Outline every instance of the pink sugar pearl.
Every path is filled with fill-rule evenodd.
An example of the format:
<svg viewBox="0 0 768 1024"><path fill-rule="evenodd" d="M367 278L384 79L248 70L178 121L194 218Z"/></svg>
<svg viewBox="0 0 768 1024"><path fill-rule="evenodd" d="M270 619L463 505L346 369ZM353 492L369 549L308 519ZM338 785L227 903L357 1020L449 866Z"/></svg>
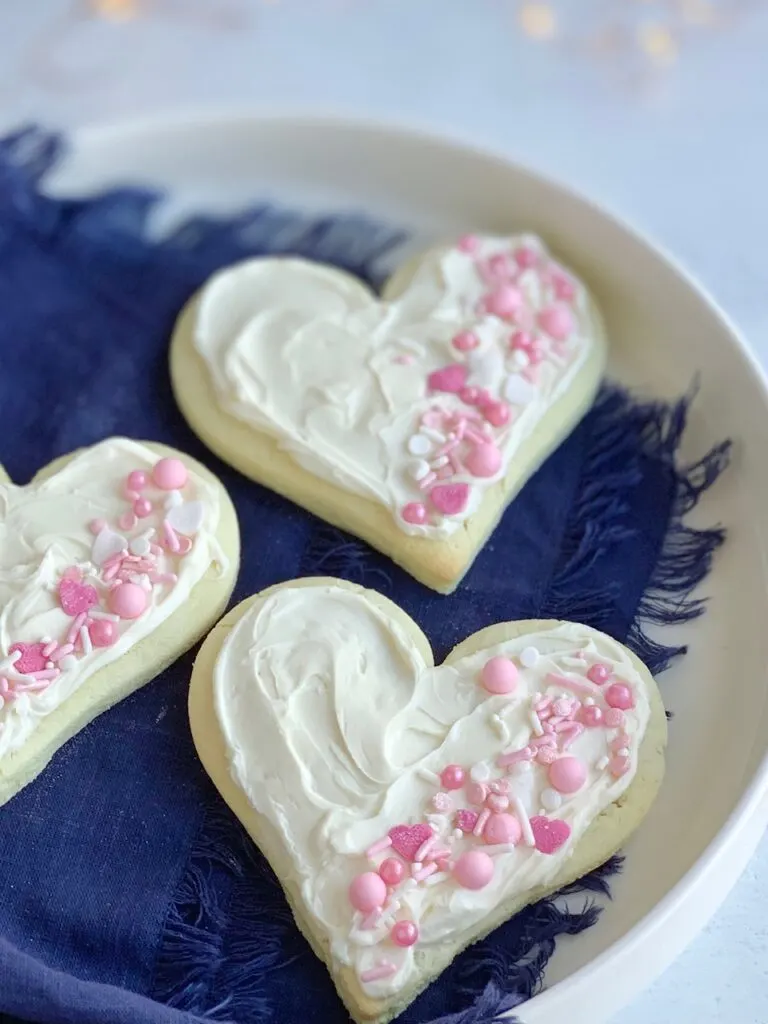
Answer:
<svg viewBox="0 0 768 1024"><path fill-rule="evenodd" d="M617 708L609 708L605 713L604 717L605 725L610 728L618 728L622 726L625 720L623 712Z"/></svg>
<svg viewBox="0 0 768 1024"><path fill-rule="evenodd" d="M118 632L116 624L109 620L105 619L98 619L91 622L88 628L89 636L94 647L103 648L110 646L117 640Z"/></svg>
<svg viewBox="0 0 768 1024"><path fill-rule="evenodd" d="M470 331L462 331L453 338L452 343L454 348L463 352L472 350L478 347L480 340L474 332Z"/></svg>
<svg viewBox="0 0 768 1024"><path fill-rule="evenodd" d="M579 719L582 724L589 727L597 727L601 725L604 717L601 708L596 705L588 706L582 708L579 714Z"/></svg>
<svg viewBox="0 0 768 1024"><path fill-rule="evenodd" d="M473 405L477 404L479 392L478 388L470 387L463 387L458 394L462 402L469 405Z"/></svg>
<svg viewBox="0 0 768 1024"><path fill-rule="evenodd" d="M573 300L575 296L575 288L572 282L564 276L557 276L554 280L554 290L556 298L560 300L569 302Z"/></svg>
<svg viewBox="0 0 768 1024"><path fill-rule="evenodd" d="M502 466L502 455L500 450L493 444L489 442L475 445L464 459L464 464L467 470L474 476L480 478L488 478L494 476Z"/></svg>
<svg viewBox="0 0 768 1024"><path fill-rule="evenodd" d="M483 834L484 841L489 845L502 844L516 844L520 840L522 832L520 824L515 816L507 813L493 813L487 822Z"/></svg>
<svg viewBox="0 0 768 1024"><path fill-rule="evenodd" d="M148 477L146 473L139 470L135 470L128 474L126 482L126 488L138 493L146 487L148 481Z"/></svg>
<svg viewBox="0 0 768 1024"><path fill-rule="evenodd" d="M484 783L476 782L470 782L467 788L467 798L469 802L477 806L484 804L488 794L488 788Z"/></svg>
<svg viewBox="0 0 768 1024"><path fill-rule="evenodd" d="M139 518L145 518L151 514L152 510L152 504L147 498L138 498L133 504L133 513Z"/></svg>
<svg viewBox="0 0 768 1024"><path fill-rule="evenodd" d="M526 351L530 350L534 343L534 339L530 333L526 331L518 330L513 333L510 339L510 348L513 350L519 350Z"/></svg>
<svg viewBox="0 0 768 1024"><path fill-rule="evenodd" d="M452 791L460 789L464 784L467 775L461 766L454 764L450 764L440 774L441 785L447 790Z"/></svg>
<svg viewBox="0 0 768 1024"><path fill-rule="evenodd" d="M586 767L577 757L567 756L558 759L550 765L548 775L551 786L559 792L567 794L574 793L581 789L586 780Z"/></svg>
<svg viewBox="0 0 768 1024"><path fill-rule="evenodd" d="M518 676L518 670L515 664L509 659L503 656L494 656L486 662L481 671L481 680L483 687L491 694L509 694L516 688Z"/></svg>
<svg viewBox="0 0 768 1024"><path fill-rule="evenodd" d="M609 687L605 693L605 697L609 707L625 711L634 707L634 697L630 687L625 684L615 683Z"/></svg>
<svg viewBox="0 0 768 1024"><path fill-rule="evenodd" d="M520 247L514 251L514 257L519 267L523 269L527 269L535 266L537 259L537 255L534 250L528 247Z"/></svg>
<svg viewBox="0 0 768 1024"><path fill-rule="evenodd" d="M502 402L491 402L486 405L483 410L483 414L485 418L492 426L499 427L506 425L510 419L510 411L509 406Z"/></svg>
<svg viewBox="0 0 768 1024"><path fill-rule="evenodd" d="M404 506L401 511L401 515L404 521L410 524L417 525L422 525L427 521L428 515L426 506L420 502L410 502Z"/></svg>
<svg viewBox="0 0 768 1024"><path fill-rule="evenodd" d="M562 306L552 306L542 310L538 315L537 320L539 327L555 340L565 340L573 329L573 318L569 310Z"/></svg>
<svg viewBox="0 0 768 1024"><path fill-rule="evenodd" d="M122 619L134 619L140 616L147 606L148 601L147 594L138 584L128 582L116 587L109 592L108 605L111 612L117 615Z"/></svg>
<svg viewBox="0 0 768 1024"><path fill-rule="evenodd" d="M472 234L465 234L457 241L457 248L461 251L467 253L472 253L476 252L480 245L480 241L478 237Z"/></svg>
<svg viewBox="0 0 768 1024"><path fill-rule="evenodd" d="M609 667L603 664L598 663L590 667L589 671L587 673L587 678L594 683L601 686L607 681L611 674L611 671Z"/></svg>
<svg viewBox="0 0 768 1024"><path fill-rule="evenodd" d="M379 867L378 871L380 876L387 886L396 886L401 882L405 874L405 866L401 861L393 857L384 860Z"/></svg>
<svg viewBox="0 0 768 1024"><path fill-rule="evenodd" d="M520 308L524 299L519 289L512 285L506 284L495 289L486 296L485 303L485 308L488 313L497 316L502 319L511 319Z"/></svg>
<svg viewBox="0 0 768 1024"><path fill-rule="evenodd" d="M484 888L492 879L494 872L494 866L492 858L481 850L470 850L459 857L453 866L453 876L462 887L472 890L478 890Z"/></svg>
<svg viewBox="0 0 768 1024"><path fill-rule="evenodd" d="M363 913L368 913L380 907L385 903L387 896L387 890L385 882L378 873L369 871L355 877L349 887L348 894L350 902L355 909Z"/></svg>
<svg viewBox="0 0 768 1024"><path fill-rule="evenodd" d="M157 487L163 490L177 490L183 488L187 481L188 475L186 468L181 460L174 458L162 458L157 462L152 471L152 480Z"/></svg>
<svg viewBox="0 0 768 1024"><path fill-rule="evenodd" d="M407 920L403 920L397 922L393 927L390 934L393 942L400 947L409 947L413 945L417 942L419 935L419 931L417 926L413 921Z"/></svg>

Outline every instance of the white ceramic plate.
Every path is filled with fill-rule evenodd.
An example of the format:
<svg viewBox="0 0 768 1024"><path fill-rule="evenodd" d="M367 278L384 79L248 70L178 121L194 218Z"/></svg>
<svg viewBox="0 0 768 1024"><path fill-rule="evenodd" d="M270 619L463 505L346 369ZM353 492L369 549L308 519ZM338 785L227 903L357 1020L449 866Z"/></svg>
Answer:
<svg viewBox="0 0 768 1024"><path fill-rule="evenodd" d="M417 132L335 119L235 116L190 116L80 131L72 155L47 184L52 190L72 195L119 182L142 182L174 188L176 201L160 213L164 223L189 206L222 212L268 196L322 211L356 208L416 229L422 236L456 234L468 229L502 232L526 229L541 233L592 285L605 313L613 349L611 374L657 396L679 396L699 371L702 385L686 439L686 450L697 456L728 435L736 441L734 464L695 512L699 523L725 523L730 535L704 588L711 599L707 616L678 633L692 645L689 654L661 678L662 691L675 716L671 724L667 777L656 807L628 847L625 874L614 883L614 898L596 927L574 940L561 941L547 973L547 989L521 1009L526 1024L600 1024L648 984L701 928L742 871L768 820L768 711L765 686L768 657L768 458L768 398L761 374L727 319L672 261L604 211L565 188L495 156Z"/></svg>

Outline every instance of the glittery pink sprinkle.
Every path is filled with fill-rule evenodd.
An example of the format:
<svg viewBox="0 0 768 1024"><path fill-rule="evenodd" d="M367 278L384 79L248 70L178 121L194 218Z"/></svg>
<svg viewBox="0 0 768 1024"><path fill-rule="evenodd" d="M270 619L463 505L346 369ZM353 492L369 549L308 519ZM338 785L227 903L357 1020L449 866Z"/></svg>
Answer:
<svg viewBox="0 0 768 1024"><path fill-rule="evenodd" d="M389 836L393 849L405 859L411 862L415 859L415 855L424 842L433 836L433 831L429 825L420 823L413 825L398 825L389 830Z"/></svg>
<svg viewBox="0 0 768 1024"><path fill-rule="evenodd" d="M26 675L45 670L46 663L48 659L43 653L44 645L40 643L35 644L15 643L9 649L9 654L13 654L18 651L21 652L21 656L15 660L14 665L15 670L21 674Z"/></svg>
<svg viewBox="0 0 768 1024"><path fill-rule="evenodd" d="M454 820L456 827L465 833L472 833L478 820L479 814L473 810L467 809L462 809L457 811Z"/></svg>

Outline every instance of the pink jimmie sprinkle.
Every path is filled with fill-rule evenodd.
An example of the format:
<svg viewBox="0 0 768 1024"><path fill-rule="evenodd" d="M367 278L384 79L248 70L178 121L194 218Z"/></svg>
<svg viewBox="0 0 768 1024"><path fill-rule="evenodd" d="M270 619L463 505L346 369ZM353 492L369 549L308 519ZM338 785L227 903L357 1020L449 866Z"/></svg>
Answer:
<svg viewBox="0 0 768 1024"><path fill-rule="evenodd" d="M437 478L437 474L434 472L428 472L422 479L419 483L420 490L426 490Z"/></svg>
<svg viewBox="0 0 768 1024"><path fill-rule="evenodd" d="M121 563L119 560L111 563L102 573L102 578L104 582L110 582L118 573L121 569Z"/></svg>
<svg viewBox="0 0 768 1024"><path fill-rule="evenodd" d="M372 968L365 971L360 974L360 981L364 983L372 982L390 977L396 973L398 969L395 964L389 961L382 961Z"/></svg>
<svg viewBox="0 0 768 1024"><path fill-rule="evenodd" d="M369 860L392 846L392 839L388 836L384 836L366 849L365 855Z"/></svg>
<svg viewBox="0 0 768 1024"><path fill-rule="evenodd" d="M85 623L87 618L86 613L83 612L76 616L68 632L66 640L66 644L73 644L79 636L80 630Z"/></svg>
<svg viewBox="0 0 768 1024"><path fill-rule="evenodd" d="M416 852L414 859L418 862L423 862L431 849L437 843L437 836L433 834L423 842Z"/></svg>
<svg viewBox="0 0 768 1024"><path fill-rule="evenodd" d="M394 363L402 365L411 365L414 361L414 356L408 353L404 353L396 356L393 360Z"/></svg>
<svg viewBox="0 0 768 1024"><path fill-rule="evenodd" d="M360 930L372 930L378 922L382 914L381 908L376 908L368 914L362 921L360 925Z"/></svg>
<svg viewBox="0 0 768 1024"><path fill-rule="evenodd" d="M418 870L412 874L413 879L418 882L422 881L439 870L437 864L433 862L425 865L422 869Z"/></svg>
<svg viewBox="0 0 768 1024"><path fill-rule="evenodd" d="M489 808L483 808L479 815L473 830L473 835L477 837L482 835L488 820L492 814Z"/></svg>
<svg viewBox="0 0 768 1024"><path fill-rule="evenodd" d="M180 548L179 538L167 520L164 520L163 525L163 533L169 550L174 553L178 553Z"/></svg>
<svg viewBox="0 0 768 1024"><path fill-rule="evenodd" d="M52 680L58 677L60 673L60 670L55 668L43 670L38 672L30 673L30 677L38 681L43 681Z"/></svg>
<svg viewBox="0 0 768 1024"><path fill-rule="evenodd" d="M74 651L74 643L68 643L59 647L59 648L49 656L51 661L56 662L60 661L63 658Z"/></svg>
<svg viewBox="0 0 768 1024"><path fill-rule="evenodd" d="M177 582L178 578L176 574L170 573L164 573L160 574L156 573L150 573L149 576L150 582L159 584L166 583L173 585Z"/></svg>
<svg viewBox="0 0 768 1024"><path fill-rule="evenodd" d="M525 760L531 760L535 754L532 746L527 746L521 749L500 755L497 759L497 765L502 768L510 766Z"/></svg>
<svg viewBox="0 0 768 1024"><path fill-rule="evenodd" d="M55 641L51 641L43 647L42 652L42 656L46 658L50 658L50 657L56 649L58 647L58 643Z"/></svg>
<svg viewBox="0 0 768 1024"><path fill-rule="evenodd" d="M595 697L601 694L601 689L597 686L584 680L577 680L557 674L552 673L547 676L547 681L553 684L570 690L575 693L580 693Z"/></svg>

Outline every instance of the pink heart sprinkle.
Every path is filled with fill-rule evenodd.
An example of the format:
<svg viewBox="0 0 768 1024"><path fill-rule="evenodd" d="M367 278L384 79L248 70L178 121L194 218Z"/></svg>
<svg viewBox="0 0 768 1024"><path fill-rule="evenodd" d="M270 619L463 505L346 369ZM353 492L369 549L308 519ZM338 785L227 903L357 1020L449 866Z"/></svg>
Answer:
<svg viewBox="0 0 768 1024"><path fill-rule="evenodd" d="M464 386L466 382L468 371L466 366L456 363L447 366L429 374L427 381L430 390L452 393L458 393Z"/></svg>
<svg viewBox="0 0 768 1024"><path fill-rule="evenodd" d="M468 809L462 809L457 811L454 819L456 827L466 834L472 833L474 829L479 816L478 813Z"/></svg>
<svg viewBox="0 0 768 1024"><path fill-rule="evenodd" d="M429 494L431 500L435 507L444 515L454 515L461 512L467 505L469 494L469 485L465 483L457 484L441 484L432 488Z"/></svg>
<svg viewBox="0 0 768 1024"><path fill-rule="evenodd" d="M80 614L86 612L91 608L98 604L98 593L93 586L84 584L78 580L66 575L59 583L58 593L62 609L68 616L75 617Z"/></svg>
<svg viewBox="0 0 768 1024"><path fill-rule="evenodd" d="M424 842L435 834L429 825L421 823L414 825L398 825L389 830L388 834L392 844L392 848L405 859L412 863L415 859L415 855Z"/></svg>
<svg viewBox="0 0 768 1024"><path fill-rule="evenodd" d="M46 668L47 659L43 654L44 645L41 643L32 644L16 643L9 648L9 655L17 651L21 651L21 657L16 660L14 664L15 670L22 674L27 674L42 671Z"/></svg>
<svg viewBox="0 0 768 1024"><path fill-rule="evenodd" d="M536 849L544 854L551 855L561 848L571 835L571 828L566 822L560 819L549 819L543 816L535 816L530 819L530 824L534 837Z"/></svg>

